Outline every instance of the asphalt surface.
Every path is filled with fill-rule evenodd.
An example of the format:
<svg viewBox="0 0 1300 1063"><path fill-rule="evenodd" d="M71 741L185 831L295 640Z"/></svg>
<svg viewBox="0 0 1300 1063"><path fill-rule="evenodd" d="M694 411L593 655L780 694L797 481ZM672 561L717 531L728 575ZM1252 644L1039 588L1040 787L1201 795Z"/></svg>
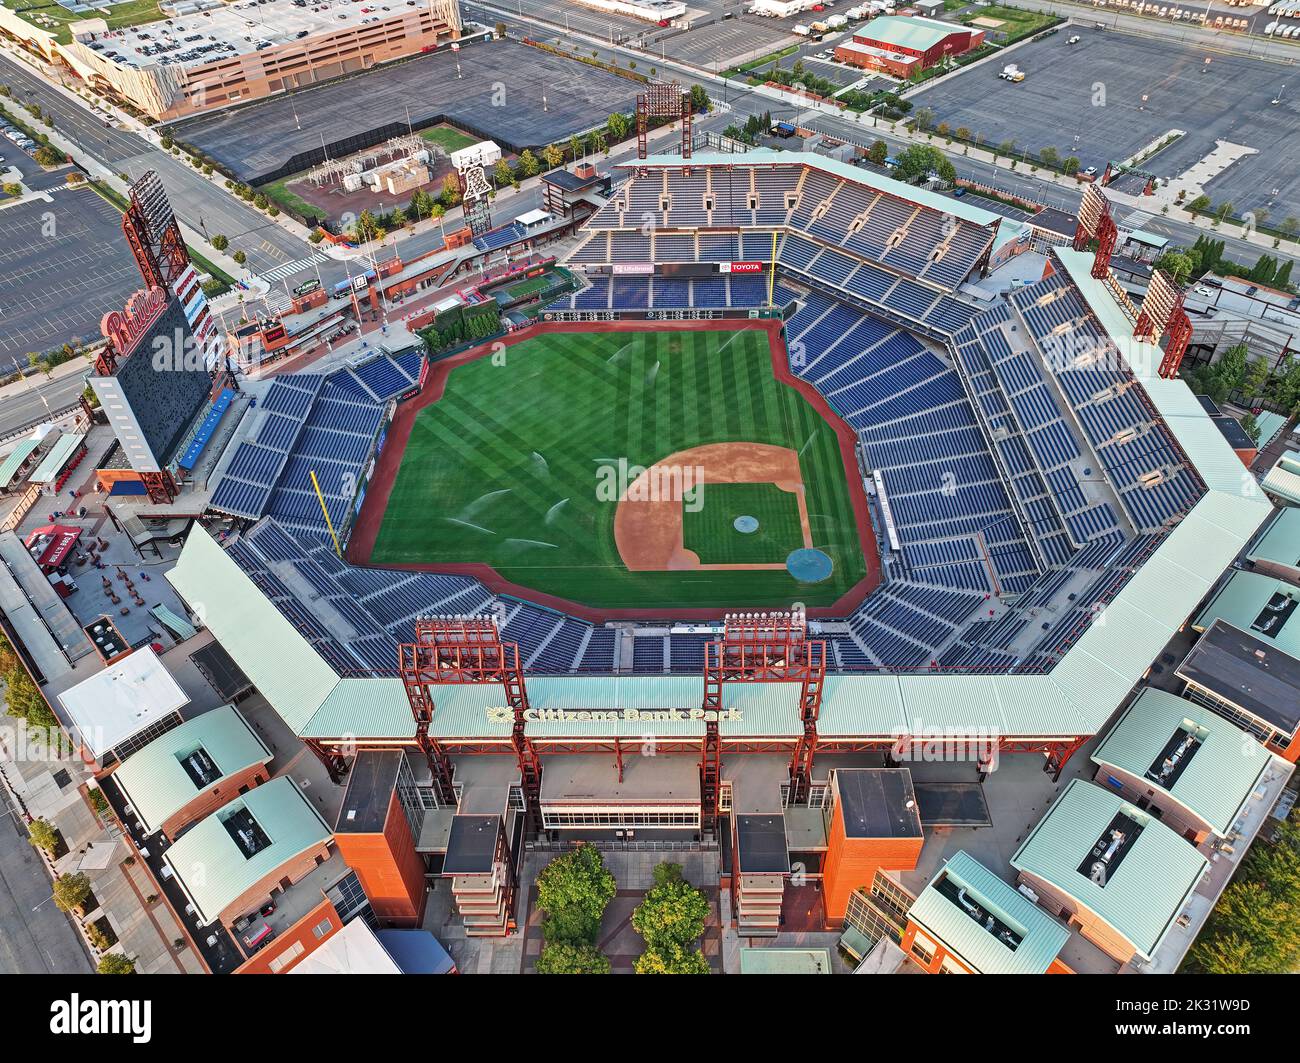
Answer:
<svg viewBox="0 0 1300 1063"><path fill-rule="evenodd" d="M0 789L0 974L87 974L93 970L81 940L65 914L58 910L51 897L51 880L38 855L32 847L21 820L10 804L7 793Z"/></svg>
<svg viewBox="0 0 1300 1063"><path fill-rule="evenodd" d="M142 286L141 276L120 232L121 214L92 190L61 188L48 193L51 201L34 199L0 210L0 373L28 364L28 352L41 353L66 343L93 339L99 335L98 321L103 314L122 305L127 297ZM0 428L11 419L7 405L0 415Z"/></svg>
<svg viewBox="0 0 1300 1063"><path fill-rule="evenodd" d="M135 179L151 168L159 173L179 218L196 230L228 236L231 247L246 251L249 269L259 273L309 255L312 249L302 240L280 228L266 216L230 196L222 187L214 186L188 166L129 130L108 127L85 106L72 101L20 62L6 55L0 55L0 83L9 85L19 103L35 102L54 117L55 127L86 152L115 171ZM335 262L329 280L341 279L346 271Z"/></svg>
<svg viewBox="0 0 1300 1063"><path fill-rule="evenodd" d="M287 164L297 171L316 163L309 155L352 137L392 123L405 124L407 117L416 128L439 116L515 148L549 144L600 124L609 113L634 111L638 83L595 67L582 65L511 40L472 43L457 53L443 51L241 109L190 119L175 126L176 136L215 157L256 185Z"/></svg>
<svg viewBox="0 0 1300 1063"><path fill-rule="evenodd" d="M1205 187L1216 203L1229 199L1239 212L1267 206L1277 221L1300 209L1300 71L1249 57L1212 52L1198 44L1140 38L1126 34L1080 28L1078 45L1068 45L1071 29L1017 49L1012 57L1027 78L1017 84L997 78L997 64L987 64L948 76L910 97L917 107L931 107L938 120L982 134L987 145L1010 141L1033 154L1048 145L1102 171L1107 161L1127 158L1176 128L1187 134L1141 165L1162 177L1176 176L1209 154L1219 140L1255 148L1261 153L1240 160Z"/></svg>

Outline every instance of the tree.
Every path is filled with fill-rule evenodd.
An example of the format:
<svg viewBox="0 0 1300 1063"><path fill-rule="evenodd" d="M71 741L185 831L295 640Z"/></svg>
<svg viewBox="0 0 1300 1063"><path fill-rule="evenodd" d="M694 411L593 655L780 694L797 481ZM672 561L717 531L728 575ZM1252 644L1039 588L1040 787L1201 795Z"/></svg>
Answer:
<svg viewBox="0 0 1300 1063"><path fill-rule="evenodd" d="M1286 236L1294 241L1300 231L1300 218L1293 216L1287 216L1279 226L1280 231Z"/></svg>
<svg viewBox="0 0 1300 1063"><path fill-rule="evenodd" d="M568 152L570 160L576 162L583 154L582 141L575 135L570 137L568 144Z"/></svg>
<svg viewBox="0 0 1300 1063"><path fill-rule="evenodd" d="M968 141L972 140L971 130L967 127L965 125L956 127L955 134L959 140Z"/></svg>
<svg viewBox="0 0 1300 1063"><path fill-rule="evenodd" d="M33 157L41 166L50 168L62 165L67 161L66 156L49 145L42 145L35 150Z"/></svg>
<svg viewBox="0 0 1300 1063"><path fill-rule="evenodd" d="M519 172L523 177L528 178L535 176L540 172L541 166L537 158L531 150L526 149L519 158Z"/></svg>
<svg viewBox="0 0 1300 1063"><path fill-rule="evenodd" d="M53 887L53 895L56 906L66 912L80 908L90 895L91 889L89 878L85 873L65 873L55 880Z"/></svg>
<svg viewBox="0 0 1300 1063"><path fill-rule="evenodd" d="M501 39L505 37L507 33L507 25L503 22L497 22L495 26L495 35L497 39Z"/></svg>
<svg viewBox="0 0 1300 1063"><path fill-rule="evenodd" d="M406 224L408 219L406 211L400 206L396 206L389 216L390 223L395 228L399 228Z"/></svg>
<svg viewBox="0 0 1300 1063"><path fill-rule="evenodd" d="M97 965L97 973L104 975L128 975L136 973L134 960L120 953L109 953L101 957Z"/></svg>
<svg viewBox="0 0 1300 1063"><path fill-rule="evenodd" d="M890 154L887 144L882 140L876 139L869 150L868 157L871 162L877 165L883 165Z"/></svg>
<svg viewBox="0 0 1300 1063"><path fill-rule="evenodd" d="M894 178L909 183L916 183L934 175L950 184L956 179L955 168L938 148L930 145L911 145L898 156L898 163L894 171Z"/></svg>
<svg viewBox="0 0 1300 1063"><path fill-rule="evenodd" d="M1206 210L1211 204L1211 198L1205 194L1201 194L1196 197L1187 204L1187 209L1194 212Z"/></svg>
<svg viewBox="0 0 1300 1063"><path fill-rule="evenodd" d="M496 163L493 174L495 183L500 187L510 184L514 176L514 171L510 164L506 159L502 158Z"/></svg>
<svg viewBox="0 0 1300 1063"><path fill-rule="evenodd" d="M229 239L224 235L219 234L212 236L209 242L214 249L220 252L226 250L229 245Z"/></svg>
<svg viewBox="0 0 1300 1063"><path fill-rule="evenodd" d="M933 125L935 117L935 113L930 107L921 107L915 111L914 119L915 127L919 130L924 131L929 129Z"/></svg>
<svg viewBox="0 0 1300 1063"><path fill-rule="evenodd" d="M27 825L31 844L52 857L57 850L60 840L59 832L43 818L37 818Z"/></svg>
<svg viewBox="0 0 1300 1063"><path fill-rule="evenodd" d="M1054 147L1048 146L1040 149L1039 156L1042 162L1048 166L1055 167L1059 165L1060 159L1058 150Z"/></svg>
<svg viewBox="0 0 1300 1063"><path fill-rule="evenodd" d="M582 845L553 859L540 873L537 880L538 906L546 915L543 925L543 934L547 942L594 945L603 911L618 889L614 875L605 867L599 851L592 846Z"/></svg>
<svg viewBox="0 0 1300 1063"><path fill-rule="evenodd" d="M678 945L669 945L660 949L648 949L634 962L634 969L636 974L671 974L706 975L710 973L707 961L700 949L688 950Z"/></svg>
<svg viewBox="0 0 1300 1063"><path fill-rule="evenodd" d="M236 250L231 257L236 263L242 266L246 261L247 256L245 252L241 250Z"/></svg>
<svg viewBox="0 0 1300 1063"><path fill-rule="evenodd" d="M625 114L619 113L613 113L608 116L606 124L609 140L614 143L621 140L626 136L631 123Z"/></svg>
<svg viewBox="0 0 1300 1063"><path fill-rule="evenodd" d="M553 168L558 167L563 162L564 158L563 150L555 144L548 144L541 152L542 158L548 167Z"/></svg>
<svg viewBox="0 0 1300 1063"><path fill-rule="evenodd" d="M1080 160L1075 156L1070 156L1063 160L1061 167L1062 171L1067 175L1072 176L1077 174L1081 164Z"/></svg>
<svg viewBox="0 0 1300 1063"><path fill-rule="evenodd" d="M1234 204L1229 200L1225 200L1217 207L1215 212L1217 220L1221 222L1228 216L1232 214L1234 210Z"/></svg>
<svg viewBox="0 0 1300 1063"><path fill-rule="evenodd" d="M597 975L610 974L611 966L609 959L593 945L581 944L576 945L565 942L549 942L544 945L536 963L536 972L540 974L571 975L593 974Z"/></svg>
<svg viewBox="0 0 1300 1063"><path fill-rule="evenodd" d="M444 179L441 193L439 198L443 205L448 208L457 204L461 201L461 193L460 180L455 173L447 175Z"/></svg>
<svg viewBox="0 0 1300 1063"><path fill-rule="evenodd" d="M696 114L704 113L711 110L711 100L705 88L697 83L691 87L690 97L692 112Z"/></svg>
<svg viewBox="0 0 1300 1063"><path fill-rule="evenodd" d="M1193 264L1192 258L1187 254L1177 251L1169 251L1162 255L1155 263L1155 268L1165 270L1177 284L1184 284L1191 276Z"/></svg>
<svg viewBox="0 0 1300 1063"><path fill-rule="evenodd" d="M702 935L709 910L708 897L683 878L681 865L665 862L656 866L653 873L654 884L632 914L631 925L646 941L648 949L661 952L672 946L687 947Z"/></svg>

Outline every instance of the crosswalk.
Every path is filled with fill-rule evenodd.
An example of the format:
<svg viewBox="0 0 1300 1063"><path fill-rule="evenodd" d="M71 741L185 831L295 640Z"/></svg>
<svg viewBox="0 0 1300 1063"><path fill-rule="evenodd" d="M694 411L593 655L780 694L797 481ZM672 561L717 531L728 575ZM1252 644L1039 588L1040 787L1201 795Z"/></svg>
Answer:
<svg viewBox="0 0 1300 1063"><path fill-rule="evenodd" d="M264 296L264 301L270 313L274 315L281 315L292 309L292 301L283 291L273 288Z"/></svg>
<svg viewBox="0 0 1300 1063"><path fill-rule="evenodd" d="M273 283L307 271L315 264L327 260L325 255L318 253L314 253L310 257L294 260L275 267L260 274L263 280Z"/></svg>

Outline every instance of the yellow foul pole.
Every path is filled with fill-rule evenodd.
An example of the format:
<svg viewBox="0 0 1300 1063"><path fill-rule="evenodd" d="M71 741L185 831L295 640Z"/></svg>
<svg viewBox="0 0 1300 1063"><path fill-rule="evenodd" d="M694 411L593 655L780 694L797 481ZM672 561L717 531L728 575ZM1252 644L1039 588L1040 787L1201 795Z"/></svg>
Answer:
<svg viewBox="0 0 1300 1063"><path fill-rule="evenodd" d="M310 470L310 477L327 525L334 543L337 555L342 558L342 550L330 517L314 470Z"/></svg>

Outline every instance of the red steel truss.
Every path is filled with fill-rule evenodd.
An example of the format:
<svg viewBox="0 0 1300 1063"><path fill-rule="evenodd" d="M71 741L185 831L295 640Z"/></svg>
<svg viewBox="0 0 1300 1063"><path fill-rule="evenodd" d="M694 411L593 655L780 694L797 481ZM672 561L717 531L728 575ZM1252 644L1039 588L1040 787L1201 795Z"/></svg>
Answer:
<svg viewBox="0 0 1300 1063"><path fill-rule="evenodd" d="M1159 376L1166 378L1176 377L1192 335L1193 327L1183 305L1183 298L1181 292L1177 303L1170 315L1166 330L1166 346L1159 370Z"/></svg>
<svg viewBox="0 0 1300 1063"><path fill-rule="evenodd" d="M638 159L645 160L648 155L648 133L650 117L664 117L681 120L681 145L680 152L683 159L690 159L693 139L692 128L692 112L689 92L684 92L679 83L653 82L648 84L644 93L638 94L636 104Z"/></svg>
<svg viewBox="0 0 1300 1063"><path fill-rule="evenodd" d="M1118 241L1118 228L1108 212L1102 215L1099 221L1097 232L1098 247L1091 270L1091 277L1098 279L1104 279L1108 276L1110 268L1110 261Z"/></svg>
<svg viewBox="0 0 1300 1063"><path fill-rule="evenodd" d="M496 620L488 617L441 617L416 621L416 642L399 645L399 669L417 725L416 741L425 752L440 796L454 807L450 763L441 747L427 733L434 706L429 687L440 684L500 684L513 717L511 745L519 764L522 790L530 833L540 830L540 779L542 768L538 754L524 727L529 705L517 643L502 642Z"/></svg>
<svg viewBox="0 0 1300 1063"><path fill-rule="evenodd" d="M701 768L702 819L711 827L716 820L720 777L720 752L719 717L723 707L723 689L725 682L797 682L801 684L800 717L803 730L793 752L790 771L792 801L800 801L807 794L813 758L817 745L817 725L825 674L826 646L824 640L807 639L806 618L802 612L728 614L725 618L722 641L706 645L703 706L706 726Z"/></svg>

